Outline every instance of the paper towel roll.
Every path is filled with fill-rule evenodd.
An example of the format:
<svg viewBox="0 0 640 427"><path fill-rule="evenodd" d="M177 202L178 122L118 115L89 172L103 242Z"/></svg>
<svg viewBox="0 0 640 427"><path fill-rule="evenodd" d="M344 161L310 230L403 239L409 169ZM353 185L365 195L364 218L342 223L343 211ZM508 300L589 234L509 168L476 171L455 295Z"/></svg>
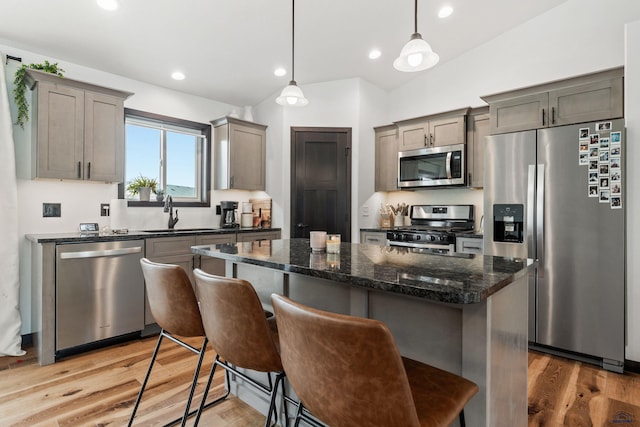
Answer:
<svg viewBox="0 0 640 427"><path fill-rule="evenodd" d="M242 213L241 218L241 227L245 228L254 226L253 225L253 214L251 213Z"/></svg>
<svg viewBox="0 0 640 427"><path fill-rule="evenodd" d="M112 199L110 203L110 227L112 231L123 230L128 229L127 206L127 200L123 199Z"/></svg>

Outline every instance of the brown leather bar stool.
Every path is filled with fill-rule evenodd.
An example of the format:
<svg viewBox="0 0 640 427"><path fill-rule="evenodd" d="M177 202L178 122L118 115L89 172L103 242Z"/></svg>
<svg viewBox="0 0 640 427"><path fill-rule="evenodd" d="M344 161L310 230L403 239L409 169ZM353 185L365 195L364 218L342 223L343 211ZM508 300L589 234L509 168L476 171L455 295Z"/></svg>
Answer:
<svg viewBox="0 0 640 427"><path fill-rule="evenodd" d="M278 388L285 376L278 349L278 340L275 319L267 318L255 289L248 281L211 275L197 268L194 272L196 283L196 290L200 303L201 316L206 334L212 346L217 353L205 390L202 401L204 405L217 365L235 374L269 396L270 404L264 426L270 426L273 413L277 424L277 415L276 400ZM268 385L259 382L236 369L236 367L267 373ZM202 408L201 404L194 426L198 424ZM288 424L285 404L284 423ZM271 377L272 372L276 374L274 384Z"/></svg>
<svg viewBox="0 0 640 427"><path fill-rule="evenodd" d="M146 374L134 406L128 425L131 426L143 395L162 342L165 337L183 347L199 355L184 413L180 422L183 427L190 414L189 411L199 374L207 343L207 340L201 318L197 300L189 278L182 267L175 265L155 263L143 257L140 262L145 280L145 284L150 308L156 322L162 328ZM202 345L199 349L194 347L175 336L184 337L203 337ZM168 425L176 424L180 419L176 419L168 423Z"/></svg>
<svg viewBox="0 0 640 427"><path fill-rule="evenodd" d="M461 377L425 364L401 357L391 333L385 324L380 321L331 313L304 306L285 297L274 294L271 297L278 327L282 361L289 382L301 401L296 418L296 426L303 417L302 406L324 423L332 427L403 426L449 426L460 414L460 422L464 425L463 407L479 391L476 384Z"/></svg>

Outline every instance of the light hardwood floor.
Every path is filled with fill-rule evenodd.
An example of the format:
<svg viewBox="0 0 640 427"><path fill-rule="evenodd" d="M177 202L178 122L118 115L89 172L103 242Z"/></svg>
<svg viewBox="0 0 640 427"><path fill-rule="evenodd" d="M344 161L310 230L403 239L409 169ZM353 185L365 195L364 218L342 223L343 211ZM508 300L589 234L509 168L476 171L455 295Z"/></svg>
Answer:
<svg viewBox="0 0 640 427"><path fill-rule="evenodd" d="M101 427L126 425L131 410L147 368L156 339L149 338L69 357L55 364L43 367L38 366L32 353L22 357L0 357L0 426L97 426ZM640 426L640 375L610 373L591 365L530 351L529 356L529 426ZM180 415L196 359L195 355L165 340L150 382L137 415L135 426L158 426ZM262 426L265 418L236 398L231 399L205 411L200 426ZM195 401L198 402L215 353L209 349ZM211 396L222 393L223 385L222 372L217 372ZM189 340L192 345L199 346L199 340Z"/></svg>

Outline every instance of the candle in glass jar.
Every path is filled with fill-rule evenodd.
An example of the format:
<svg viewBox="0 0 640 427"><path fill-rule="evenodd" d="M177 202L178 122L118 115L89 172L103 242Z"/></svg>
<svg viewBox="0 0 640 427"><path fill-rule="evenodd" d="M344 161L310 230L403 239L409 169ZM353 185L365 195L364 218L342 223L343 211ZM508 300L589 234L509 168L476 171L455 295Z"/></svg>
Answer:
<svg viewBox="0 0 640 427"><path fill-rule="evenodd" d="M338 253L340 252L340 248L341 238L340 234L328 234L326 237L327 241L326 242L327 253Z"/></svg>
<svg viewBox="0 0 640 427"><path fill-rule="evenodd" d="M324 251L326 247L326 232L322 231L310 231L310 245L313 251Z"/></svg>

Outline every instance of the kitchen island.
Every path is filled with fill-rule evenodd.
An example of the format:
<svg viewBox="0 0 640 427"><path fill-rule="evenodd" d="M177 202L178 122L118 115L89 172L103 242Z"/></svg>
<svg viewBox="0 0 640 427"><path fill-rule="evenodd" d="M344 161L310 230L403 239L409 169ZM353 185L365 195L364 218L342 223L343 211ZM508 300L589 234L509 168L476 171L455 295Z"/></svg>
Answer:
<svg viewBox="0 0 640 427"><path fill-rule="evenodd" d="M402 355L461 375L477 383L481 390L465 408L467 424L474 426L506 426L527 425L527 337L528 277L536 272L533 260L461 254L454 256L425 255L402 248L342 242L339 254L317 253L311 251L308 239L291 239L230 244L193 246L192 251L197 254L226 260L226 276L248 279L254 286L263 304L271 310L270 294L278 293L310 306L334 312L377 319L385 322L392 332ZM232 392L266 414L266 401L249 388L234 384Z"/></svg>

